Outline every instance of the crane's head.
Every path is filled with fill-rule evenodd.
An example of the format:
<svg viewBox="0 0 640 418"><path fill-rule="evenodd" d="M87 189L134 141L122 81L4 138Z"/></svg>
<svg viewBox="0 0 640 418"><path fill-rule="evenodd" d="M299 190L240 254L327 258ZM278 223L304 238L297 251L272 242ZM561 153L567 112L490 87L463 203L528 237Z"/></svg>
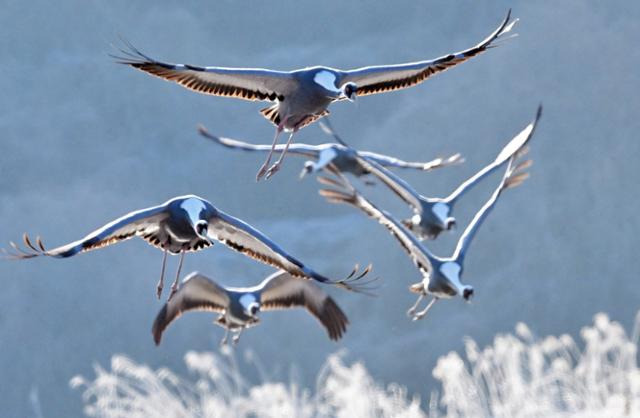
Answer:
<svg viewBox="0 0 640 418"><path fill-rule="evenodd" d="M307 160L309 161L305 161L304 166L301 172L300 173L299 178L301 179L305 177L305 175L309 174L315 171L315 168L316 164L312 161Z"/></svg>
<svg viewBox="0 0 640 418"><path fill-rule="evenodd" d="M352 82L348 82L341 86L341 92L343 97L348 100L352 102L355 102L357 97L357 85Z"/></svg>
<svg viewBox="0 0 640 418"><path fill-rule="evenodd" d="M260 310L260 304L255 295L251 293L246 293L240 297L239 301L242 307L243 311L245 315L252 318L256 318L257 315Z"/></svg>

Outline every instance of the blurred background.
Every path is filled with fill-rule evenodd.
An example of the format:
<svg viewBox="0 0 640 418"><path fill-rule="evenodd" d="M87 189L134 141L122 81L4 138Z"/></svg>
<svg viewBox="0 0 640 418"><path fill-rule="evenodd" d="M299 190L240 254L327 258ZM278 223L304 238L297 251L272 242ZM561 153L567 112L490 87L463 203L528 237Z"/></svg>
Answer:
<svg viewBox="0 0 640 418"><path fill-rule="evenodd" d="M640 295L635 265L638 195L640 51L637 47L640 3L628 1L471 1L319 2L199 1L177 4L173 2L3 0L0 18L0 124L2 131L0 158L0 230L3 247L26 232L40 236L49 247L69 242L129 211L158 204L176 195L194 193L210 200L215 206L252 224L317 271L337 277L347 273L354 263L374 263L374 274L382 278L375 299L330 289L352 322L344 339L334 344L304 311L264 314L262 325L243 334L239 350L252 349L272 376L286 377L292 373L309 386L328 355L344 347L348 358L364 361L375 380L399 382L424 398L437 386L431 372L439 355L462 348L465 335L483 345L523 320L538 334L576 333L599 310L630 327ZM406 288L421 277L395 240L379 225L350 208L324 203L314 179L297 180L304 160L289 155L282 170L271 180L256 184L254 177L263 157L221 149L198 136L195 125L202 123L213 133L258 143L270 143L274 129L258 112L265 104L204 96L116 64L109 56L120 35L157 60L200 65L259 67L287 70L312 65L348 68L433 58L474 45L496 28L510 6L520 20L515 29L519 37L409 90L362 98L356 104L340 103L331 106L333 127L354 147L420 161L460 151L467 163L431 173L401 172L423 195L441 197L494 158L499 149L533 118L538 103L544 103L543 117L531 145L531 178L521 187L505 194L481 229L467 257L464 280L475 287L476 297L470 305L458 299L437 304L425 321L411 322L404 313L415 298ZM139 239L66 260L0 261L0 408L6 416L34 416L28 395L36 391L46 416L81 416L82 395L67 384L75 374L92 375L93 364L105 364L119 352L154 368L165 366L187 374L183 359L186 350L216 350L223 331L211 325L212 314L188 314L169 328L160 347L153 346L150 326L162 303L154 298L162 254ZM183 273L199 270L229 285L254 284L272 271L219 245L186 258ZM463 228L496 185L496 175L467 195L456 208L459 229L428 245L436 254L450 255ZM373 200L403 218L410 212L380 185L366 190ZM314 144L331 141L316 124L301 131L295 139ZM172 276L178 259L171 257L168 274Z"/></svg>

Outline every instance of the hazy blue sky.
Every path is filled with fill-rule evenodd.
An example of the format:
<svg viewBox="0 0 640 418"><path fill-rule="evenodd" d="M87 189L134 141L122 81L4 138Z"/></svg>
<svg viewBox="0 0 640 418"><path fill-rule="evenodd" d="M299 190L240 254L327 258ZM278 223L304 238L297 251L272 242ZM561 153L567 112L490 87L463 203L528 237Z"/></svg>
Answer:
<svg viewBox="0 0 640 418"><path fill-rule="evenodd" d="M293 363L308 385L329 352L345 347L353 359L363 359L377 380L401 382L424 397L435 385L431 372L438 355L462 348L463 337L471 336L482 344L524 320L539 334L575 333L599 310L628 326L637 310L640 293L636 265L638 188L640 56L640 3L631 1L451 1L339 2L196 1L177 4L172 2L3 0L0 18L0 124L3 134L0 156L0 236L3 246L27 232L42 236L48 246L66 243L131 210L154 205L180 194L194 193L254 225L320 272L336 276L346 273L355 262L374 263L374 273L382 278L377 299L331 290L352 321L345 339L336 344L304 313L264 314L262 325L243 334L240 349L253 347L269 371L286 375ZM256 184L253 178L262 158L216 148L196 135L195 125L203 122L212 132L255 142L270 142L274 128L257 113L265 104L202 96L112 62L110 44L123 35L146 53L163 60L201 65L258 66L284 70L319 64L345 68L432 58L476 44L496 27L510 6L520 20L514 31L520 35L503 46L408 90L332 106L332 124L355 147L419 160L460 151L467 164L433 173L401 173L426 195L443 195L493 158L500 147L531 120L540 101L545 113L531 146L532 176L521 188L506 193L478 235L466 260L465 280L477 290L472 305L455 300L437 305L426 320L413 324L404 313L415 297L405 289L421 276L384 228L349 208L326 204L318 195L316 181L296 179L304 161L290 157L274 179ZM140 362L182 370L184 351L216 349L222 330L209 325L212 315L188 315L170 327L160 348L154 347L149 328L161 304L153 296L162 257L160 252L137 240L65 260L1 261L0 324L0 409L8 416L31 416L28 391L37 387L46 416L80 416L81 394L67 387L74 374L92 375L92 364L107 364L112 353L125 353ZM227 284L255 284L271 271L221 246L187 257L183 272L197 269ZM456 209L461 230L498 181L495 177L467 196ZM402 217L407 209L380 186L369 192L376 202ZM328 140L316 125L300 132L298 140L317 144ZM450 253L458 236L451 233L430 246L439 254ZM172 275L178 260L172 257L169 271Z"/></svg>

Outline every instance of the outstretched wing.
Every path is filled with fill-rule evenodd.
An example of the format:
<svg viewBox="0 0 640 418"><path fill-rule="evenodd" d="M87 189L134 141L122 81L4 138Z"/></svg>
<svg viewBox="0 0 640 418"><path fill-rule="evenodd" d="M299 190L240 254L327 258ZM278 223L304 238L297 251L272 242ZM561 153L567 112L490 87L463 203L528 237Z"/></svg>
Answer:
<svg viewBox="0 0 640 418"><path fill-rule="evenodd" d="M493 208L502 192L506 189L511 187L515 187L519 185L528 177L528 173L522 171L531 166L531 160L524 161L514 168L512 166L515 157L510 158L508 166L500 183L492 195L489 199L476 214L461 236L456 247L453 258L462 266L466 252L477 231Z"/></svg>
<svg viewBox="0 0 640 418"><path fill-rule="evenodd" d="M385 227L397 239L401 246L409 255L418 268L427 273L432 270L432 265L431 260L433 256L425 246L397 220L388 212L378 208L344 180L341 181L318 176L318 182L335 187L339 189L323 189L319 190L319 194L324 197L330 202L335 203L346 203L359 209L369 216L377 221Z"/></svg>
<svg viewBox="0 0 640 418"><path fill-rule="evenodd" d="M199 124L198 129L199 133L204 137L226 147L234 149L238 149L246 151L258 151L269 152L272 146L267 144L253 144L242 141L224 137L220 137L212 134L203 126ZM298 143L294 143L289 146L288 151L289 153L302 155L312 158L317 158L321 147L313 145ZM279 144L275 146L274 150L278 152L284 150L285 146L284 144Z"/></svg>
<svg viewBox="0 0 640 418"><path fill-rule="evenodd" d="M341 79L340 83L354 82L357 87L356 95L367 95L407 88L421 83L434 74L444 71L469 59L487 50L495 40L511 30L517 20L510 21L511 9L498 28L484 40L472 48L456 53L447 55L436 59L404 64L392 65L372 66L346 71Z"/></svg>
<svg viewBox="0 0 640 418"><path fill-rule="evenodd" d="M310 281L294 277L287 272L281 271L273 274L263 281L261 285L261 310L270 310L285 309L295 307L304 307L315 317L319 320L326 330L331 340L337 340L341 338L346 329L348 322L347 317L331 297L319 287Z"/></svg>
<svg viewBox="0 0 640 418"><path fill-rule="evenodd" d="M358 151L358 154L366 158L371 161L372 160L384 167L404 168L419 169L417 170L429 171L455 164L462 163L464 160L459 153L453 155L447 158L439 158L426 162L412 162L406 161L393 157L372 152L364 151Z"/></svg>
<svg viewBox="0 0 640 418"><path fill-rule="evenodd" d="M526 147L533 134L541 116L542 110L541 104L537 110L534 120L512 139L501 151L494 161L489 164L475 174L464 182L444 200L450 204L453 205L458 198L485 177L492 173L506 163L512 156L516 156L523 151Z"/></svg>
<svg viewBox="0 0 640 418"><path fill-rule="evenodd" d="M169 81L173 81L191 90L205 94L238 98L253 101L282 101L287 94L296 88L298 82L287 72L274 71L266 69L242 68L202 67L185 64L174 64L158 61L142 53L132 45L125 41L127 49L121 49L122 56L114 56L118 63L124 64Z"/></svg>
<svg viewBox="0 0 640 418"><path fill-rule="evenodd" d="M209 311L223 313L229 304L229 297L226 290L209 278L201 274L195 272L190 274L186 277L178 290L163 307L155 318L152 328L152 334L156 345L159 345L164 331L172 322L178 318L185 312L194 310L203 311Z"/></svg>
<svg viewBox="0 0 640 418"><path fill-rule="evenodd" d="M376 162L365 157L363 153L358 153L360 154L356 157L359 164L371 174L375 176L387 186L394 193L408 204L416 211L422 211L422 206L421 201L422 197L411 185L397 175Z"/></svg>
<svg viewBox="0 0 640 418"><path fill-rule="evenodd" d="M165 204L132 212L92 232L83 238L76 241L47 251L38 236L35 243L25 233L23 239L26 249L22 249L12 242L10 244L16 250L16 254L10 254L11 257L22 259L31 258L39 256L49 256L59 258L64 258L103 247L140 235L146 236L151 235L158 230L160 222L168 216Z"/></svg>
<svg viewBox="0 0 640 418"><path fill-rule="evenodd" d="M349 290L358 291L358 287L349 283L358 279L363 276L352 277L353 273L345 279L339 280L333 280L317 273L287 253L262 233L241 220L220 211L209 222L208 234L210 238L220 241L231 248L265 264L284 270L297 277L313 279L322 283L336 285Z"/></svg>
<svg viewBox="0 0 640 418"><path fill-rule="evenodd" d="M504 147L496 158L495 162L499 164L506 161L513 156L516 155L524 149L527 145L534 133L542 113L542 105L539 105L534 120L528 125L518 134Z"/></svg>

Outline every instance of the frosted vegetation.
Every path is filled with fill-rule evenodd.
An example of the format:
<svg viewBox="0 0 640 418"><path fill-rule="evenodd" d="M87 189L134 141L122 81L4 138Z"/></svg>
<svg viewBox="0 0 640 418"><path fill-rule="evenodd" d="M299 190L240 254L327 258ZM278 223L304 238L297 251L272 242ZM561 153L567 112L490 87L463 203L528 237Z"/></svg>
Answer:
<svg viewBox="0 0 640 418"><path fill-rule="evenodd" d="M185 357L186 365L195 377L185 379L166 369L153 370L120 355L112 357L110 371L96 366L96 378L91 381L76 376L71 382L72 387L82 388L86 415L98 417L409 417L605 417L640 416L640 375L636 359L640 314L636 316L635 327L630 338L621 326L601 313L595 316L593 325L581 330L582 343L577 343L568 335L536 339L525 324L518 324L514 334L498 335L490 346L481 350L473 340L466 340L466 359L453 351L439 359L432 375L441 383L441 394L433 394L430 400L422 402L397 383L383 386L373 380L362 363L346 364L341 354L332 354L319 372L314 390L302 388L295 383L272 382L264 376L261 384L252 385L239 374L235 355L227 350L220 354L188 352ZM260 368L250 352L245 360L252 361Z"/></svg>

